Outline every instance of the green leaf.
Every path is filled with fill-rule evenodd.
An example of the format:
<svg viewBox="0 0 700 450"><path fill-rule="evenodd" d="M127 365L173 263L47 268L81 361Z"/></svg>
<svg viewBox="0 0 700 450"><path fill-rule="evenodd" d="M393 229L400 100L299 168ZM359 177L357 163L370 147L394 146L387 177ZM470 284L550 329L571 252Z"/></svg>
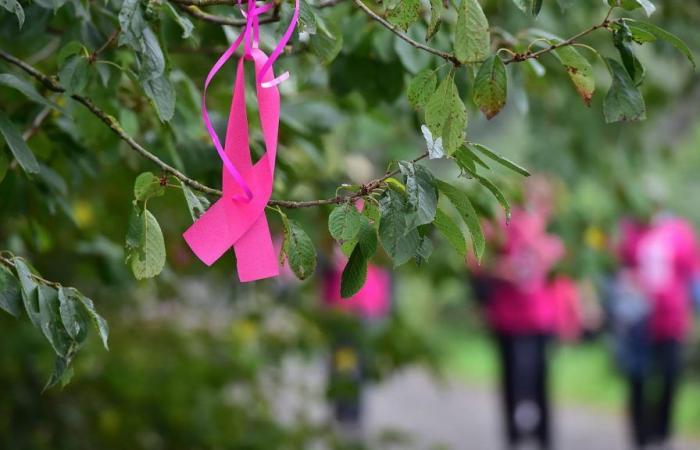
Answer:
<svg viewBox="0 0 700 450"><path fill-rule="evenodd" d="M368 266L368 261L358 245L353 251L343 271L341 279L341 294L342 298L347 298L351 297L361 290L366 281Z"/></svg>
<svg viewBox="0 0 700 450"><path fill-rule="evenodd" d="M421 240L415 255L416 264L420 266L422 264L428 261L429 257L431 256L434 249L431 239L427 236L421 236Z"/></svg>
<svg viewBox="0 0 700 450"><path fill-rule="evenodd" d="M437 208L435 219L433 223L436 228L445 238L452 247L462 256L466 256L467 252L466 241L462 232L459 226L450 216L445 213L442 209Z"/></svg>
<svg viewBox="0 0 700 450"><path fill-rule="evenodd" d="M100 337L105 349L109 349L108 345L109 329L108 324L104 318L96 311L93 301L76 290L71 289L73 295L75 295L80 302L85 312L91 320Z"/></svg>
<svg viewBox="0 0 700 450"><path fill-rule="evenodd" d="M134 184L134 197L137 201L144 202L153 197L159 197L164 195L166 190L165 186L161 185L161 180L150 172L144 172L137 177Z"/></svg>
<svg viewBox="0 0 700 450"><path fill-rule="evenodd" d="M646 109L643 97L626 70L618 61L609 58L605 58L613 80L612 84L605 98L603 107L606 123L612 123L622 121L638 121L646 119Z"/></svg>
<svg viewBox="0 0 700 450"><path fill-rule="evenodd" d="M474 99L475 103L485 115L487 119L491 119L499 113L505 105L507 97L507 75L505 66L499 55L491 55L481 66L476 76L474 83Z"/></svg>
<svg viewBox="0 0 700 450"><path fill-rule="evenodd" d="M172 119L175 108L175 92L166 69L165 58L155 33L147 26L138 0L125 0L120 11L119 18L122 32L119 41L119 45L128 45L137 52L139 64L139 79L144 92L153 103L160 120L165 123Z"/></svg>
<svg viewBox="0 0 700 450"><path fill-rule="evenodd" d="M203 215L205 211L209 208L210 204L209 200L204 196L196 193L185 184L181 180L180 182L181 188L193 221L197 220L197 219Z"/></svg>
<svg viewBox="0 0 700 450"><path fill-rule="evenodd" d="M353 204L349 203L345 203L338 206L330 213L328 221L328 228L330 233L333 238L341 242L353 240L357 235L360 230L360 223L361 215Z"/></svg>
<svg viewBox="0 0 700 450"><path fill-rule="evenodd" d="M511 216L511 209L510 204L503 193L493 182L486 178L479 175L476 175L475 177L481 185L491 192L504 209L506 216L506 220L509 221Z"/></svg>
<svg viewBox="0 0 700 450"><path fill-rule="evenodd" d="M56 354L64 358L69 357L77 351L78 345L71 337L64 327L60 313L60 304L57 290L52 287L41 285L38 288L38 298L40 314L40 320L41 330L53 348Z"/></svg>
<svg viewBox="0 0 700 450"><path fill-rule="evenodd" d="M451 185L437 179L437 186L441 193L444 194L455 207L470 231L474 253L478 260L480 260L485 249L485 239L478 216L473 206L467 197L466 193Z"/></svg>
<svg viewBox="0 0 700 450"><path fill-rule="evenodd" d="M480 5L477 0L462 0L458 8L458 15L455 33L455 41L454 48L456 57L461 63L476 62L482 61L490 54L490 41L489 24Z"/></svg>
<svg viewBox="0 0 700 450"><path fill-rule="evenodd" d="M16 17L20 28L22 28L25 20L25 14L23 9L19 2L15 0L0 0L0 6L9 12L14 14Z"/></svg>
<svg viewBox="0 0 700 450"><path fill-rule="evenodd" d="M65 89L66 95L81 94L88 83L90 73L88 59L80 55L72 55L64 63L59 72L59 79L61 86Z"/></svg>
<svg viewBox="0 0 700 450"><path fill-rule="evenodd" d="M71 358L68 358L57 356L54 363L54 368L50 377L43 389L44 392L58 384L65 386L69 382L73 375L73 370L70 366Z"/></svg>
<svg viewBox="0 0 700 450"><path fill-rule="evenodd" d="M300 280L304 280L310 277L315 271L317 263L317 257L316 250L310 238L297 222L285 219L285 237L283 247L290 267L295 274Z"/></svg>
<svg viewBox="0 0 700 450"><path fill-rule="evenodd" d="M368 219L375 227L379 225L381 218L381 212L379 206L375 201L371 200L365 200L363 208L362 215Z"/></svg>
<svg viewBox="0 0 700 450"><path fill-rule="evenodd" d="M172 84L167 75L164 74L154 78L142 81L142 86L147 96L152 100L159 118L163 122L167 122L172 119L175 109L175 92Z"/></svg>
<svg viewBox="0 0 700 450"><path fill-rule="evenodd" d="M317 26L316 15L313 9L306 0L300 0L299 19L298 21L299 25L299 32L308 33L306 34L312 35L317 32Z"/></svg>
<svg viewBox="0 0 700 450"><path fill-rule="evenodd" d="M565 69L573 83L576 90L587 106L589 106L595 90L595 80L593 76L593 69L588 60L584 57L572 46L564 46L555 50L554 53Z"/></svg>
<svg viewBox="0 0 700 450"><path fill-rule="evenodd" d="M21 313L22 303L21 292L19 283L12 273L0 265L0 307L8 313L18 318Z"/></svg>
<svg viewBox="0 0 700 450"><path fill-rule="evenodd" d="M372 259L376 253L378 244L378 239L376 225L373 225L369 218L362 216L360 227L360 230L357 237L358 243L357 247L358 247L366 259Z"/></svg>
<svg viewBox="0 0 700 450"><path fill-rule="evenodd" d="M381 214L381 219L379 229L379 237L383 247L387 253L392 258L395 267L402 265L413 257L420 243L420 238L416 228L409 228L407 225L406 216L408 211L407 206L402 195L394 190L388 190L380 200Z"/></svg>
<svg viewBox="0 0 700 450"><path fill-rule="evenodd" d="M342 31L336 23L331 21L325 23L318 17L319 20L318 25L320 32L311 35L309 42L312 51L323 65L330 64L337 56L340 52L343 46L343 36Z"/></svg>
<svg viewBox="0 0 700 450"><path fill-rule="evenodd" d="M430 20L427 31L426 37L426 41L430 40L440 28L444 6L443 0L430 0L431 11Z"/></svg>
<svg viewBox="0 0 700 450"><path fill-rule="evenodd" d="M480 152L489 158L503 166L511 170L524 176L530 176L530 172L526 169L505 157L497 153L485 146L481 144L475 143L470 143L466 146L473 152L476 151Z"/></svg>
<svg viewBox="0 0 700 450"><path fill-rule="evenodd" d="M476 176L476 165L473 153L465 146L461 146L454 154L453 157L458 166L462 171L462 175L472 178Z"/></svg>
<svg viewBox="0 0 700 450"><path fill-rule="evenodd" d="M171 3L165 2L166 11L180 27L182 30L182 38L187 39L191 37L193 32L194 26L190 20L186 16L180 15Z"/></svg>
<svg viewBox="0 0 700 450"><path fill-rule="evenodd" d="M407 96L409 104L415 109L419 109L425 106L425 105L435 91L437 84L437 76L436 71L429 69L424 69L414 76L408 86Z"/></svg>
<svg viewBox="0 0 700 450"><path fill-rule="evenodd" d="M28 316L30 320L35 327L40 328L40 311L38 301L38 285L32 276L32 272L26 263L22 259L15 257L13 261L21 289L23 303Z"/></svg>
<svg viewBox="0 0 700 450"><path fill-rule="evenodd" d="M648 0L607 0L609 6L620 7L626 10L634 10L639 8L643 8L647 16L651 16L655 11L656 9L652 2Z"/></svg>
<svg viewBox="0 0 700 450"><path fill-rule="evenodd" d="M35 156L27 146L21 134L10 121L3 111L0 109L0 133L4 138L10 150L21 167L28 174L38 174L40 168Z"/></svg>
<svg viewBox="0 0 700 450"><path fill-rule="evenodd" d="M531 16L536 17L540 12L543 0L513 0L513 2L523 13L533 15Z"/></svg>
<svg viewBox="0 0 700 450"><path fill-rule="evenodd" d="M80 301L77 297L74 289L60 287L58 291L59 310L61 320L66 331L71 338L79 344L85 341L88 333L88 317Z"/></svg>
<svg viewBox="0 0 700 450"><path fill-rule="evenodd" d="M62 67L70 56L84 54L82 55L87 55L88 51L84 45L80 41L72 40L67 43L61 47L56 58L57 66Z"/></svg>
<svg viewBox="0 0 700 450"><path fill-rule="evenodd" d="M387 15L387 20L391 23L395 25L400 29L407 32L408 27L417 22L420 17L421 4L420 0L402 0L397 6L389 11Z"/></svg>
<svg viewBox="0 0 700 450"><path fill-rule="evenodd" d="M679 51L686 56L693 66L694 70L696 67L696 61L690 49L681 39L669 32L657 26L647 22L638 21L631 19L624 19L624 23L629 26L633 36L640 36L641 33L646 33L647 37L650 34L657 38L667 42L674 46Z"/></svg>
<svg viewBox="0 0 700 450"><path fill-rule="evenodd" d="M126 44L137 50L140 48L140 44L146 25L141 9L140 0L124 0L118 16L121 31L118 42L120 46Z"/></svg>
<svg viewBox="0 0 700 450"><path fill-rule="evenodd" d="M159 224L156 218L146 209L137 214L135 219L142 222L142 231L138 245L134 246L131 245L136 234L131 235L132 225L130 224L127 236L127 248L129 251L127 255L127 261L130 262L131 268L134 275L138 280L152 278L160 274L165 265L166 253L163 235ZM140 226L133 226L138 229Z"/></svg>
<svg viewBox="0 0 700 450"><path fill-rule="evenodd" d="M435 138L442 138L443 148L450 154L459 148L464 139L464 132L467 122L467 117L466 108L460 97L456 86L452 77L449 76L444 79L440 85L430 98L425 109L425 117L426 123Z"/></svg>
<svg viewBox="0 0 700 450"><path fill-rule="evenodd" d="M406 178L405 184L408 203L411 213L406 219L408 227L415 227L433 222L436 213L438 197L438 192L435 186L435 180L433 176L425 167L409 162L403 161L399 163L399 168L401 172Z"/></svg>
<svg viewBox="0 0 700 450"><path fill-rule="evenodd" d="M60 111L64 111L58 105L42 96L32 85L21 79L11 74L0 74L0 85L4 85L13 88L17 90L36 103Z"/></svg>
<svg viewBox="0 0 700 450"><path fill-rule="evenodd" d="M645 70L641 63L635 55L632 46L634 38L629 28L622 22L613 32L613 41L615 46L618 50L623 64L634 83L638 86L642 83L645 74Z"/></svg>
<svg viewBox="0 0 700 450"><path fill-rule="evenodd" d="M135 203L134 204L129 218L126 236L126 246L128 250L137 249L142 246L145 238L145 220L143 214L143 208Z"/></svg>

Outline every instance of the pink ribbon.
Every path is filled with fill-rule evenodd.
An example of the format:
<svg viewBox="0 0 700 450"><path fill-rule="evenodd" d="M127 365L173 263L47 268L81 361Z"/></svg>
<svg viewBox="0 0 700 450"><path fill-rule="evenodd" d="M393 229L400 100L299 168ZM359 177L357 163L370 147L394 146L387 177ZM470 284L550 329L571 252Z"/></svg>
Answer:
<svg viewBox="0 0 700 450"><path fill-rule="evenodd" d="M248 10L244 14L247 20L246 27L230 47L216 62L206 78L202 102L202 112L203 120L218 153L223 162L223 196L184 233L185 240L196 255L207 265L213 264L232 246L237 258L237 268L240 281L247 282L279 275L278 260L273 245L264 209L271 197L275 166L280 110L280 98L277 86L289 77L288 71L275 79L272 66L293 34L299 16L299 0L295 1L295 10L290 25L269 58L258 48L259 36L259 15L269 11L274 5L270 3L258 7L254 0L248 0ZM238 64L224 148L220 143L209 117L206 106L206 91L213 78L245 40L244 54ZM245 96L244 60L253 60L255 65L256 85L260 118L266 151L259 161L253 165L250 152Z"/></svg>

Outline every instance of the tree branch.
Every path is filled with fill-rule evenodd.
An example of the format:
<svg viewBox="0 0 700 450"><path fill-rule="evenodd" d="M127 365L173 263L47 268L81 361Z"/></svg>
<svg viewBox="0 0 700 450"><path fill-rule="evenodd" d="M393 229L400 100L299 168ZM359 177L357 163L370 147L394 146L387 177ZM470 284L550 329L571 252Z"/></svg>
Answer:
<svg viewBox="0 0 700 450"><path fill-rule="evenodd" d="M30 274L31 277L40 283L53 287L56 289L60 289L62 286L60 283L51 281L44 278L32 272ZM16 265L12 259L3 257L0 253L0 265L3 265L9 269L16 269ZM1 253L6 253L14 257L9 251L2 251Z"/></svg>
<svg viewBox="0 0 700 450"><path fill-rule="evenodd" d="M189 177L180 171L166 163L138 143L134 138L127 134L117 119L110 115L94 104L90 98L79 94L74 94L70 97L82 104L97 117L131 148L143 157L154 163L164 172L176 178L191 188L200 192L211 195L222 196L222 191L205 185ZM398 174L398 170L388 172L383 176L361 185L360 190L351 194L324 199L307 201L270 200L267 205L293 209L305 208L342 203L354 200L367 195L380 188L387 179ZM0 58L18 67L40 82L48 89L57 93L65 93L65 89L52 77L46 75L27 63L0 49ZM411 162L418 162L428 156L427 152L416 158Z"/></svg>
<svg viewBox="0 0 700 450"><path fill-rule="evenodd" d="M229 5L234 6L238 4L238 0L169 0L185 13L197 19L217 24L241 27L246 25L246 20L231 17L215 15L203 11L198 7L203 7L219 5ZM279 5L277 5L271 15L261 18L259 23L262 24L278 22L280 18L279 15ZM327 0L313 6L318 9L321 9L334 6L346 0Z"/></svg>
<svg viewBox="0 0 700 450"><path fill-rule="evenodd" d="M373 11L361 0L354 0L354 3L371 18L409 44L414 47L435 55L450 62L456 66L460 66L461 64L459 60L452 54L426 45L414 40L404 33L399 30L398 27L392 24Z"/></svg>
<svg viewBox="0 0 700 450"><path fill-rule="evenodd" d="M115 118L96 106L90 98L74 93L71 97L82 104L104 123L121 139L125 142L134 150L142 156L156 164L165 172L179 179L192 188L204 193L214 195L222 195L220 190L214 189L200 183L188 177L147 150L126 133L119 122ZM55 79L44 74L32 66L4 51L0 49L0 58L20 68L43 84L48 89L54 92L63 93L66 91Z"/></svg>
<svg viewBox="0 0 700 450"><path fill-rule="evenodd" d="M552 44L545 48L534 52L529 51L529 50L524 53L517 53L511 58L503 62L507 65L512 63L521 62L529 59L538 58L542 55L555 50L559 48L576 44L577 40L601 28L608 28L612 22L609 19L611 9L601 23L594 25L567 39L557 43Z"/></svg>

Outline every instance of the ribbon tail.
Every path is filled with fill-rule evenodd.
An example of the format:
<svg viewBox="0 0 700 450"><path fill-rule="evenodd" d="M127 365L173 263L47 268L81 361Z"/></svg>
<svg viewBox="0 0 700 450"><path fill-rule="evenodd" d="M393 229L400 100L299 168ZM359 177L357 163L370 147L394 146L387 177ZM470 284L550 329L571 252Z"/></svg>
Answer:
<svg viewBox="0 0 700 450"><path fill-rule="evenodd" d="M233 243L228 222L228 204L232 202L230 199L222 198L213 205L192 225L185 232L183 236L188 245L198 258L210 267L215 262L228 250L232 247Z"/></svg>
<svg viewBox="0 0 700 450"><path fill-rule="evenodd" d="M278 258L274 248L266 216L263 213L259 218L241 238L235 243L234 248L237 259L237 270L240 282L246 282L255 281L267 278L275 277L279 275L279 267Z"/></svg>

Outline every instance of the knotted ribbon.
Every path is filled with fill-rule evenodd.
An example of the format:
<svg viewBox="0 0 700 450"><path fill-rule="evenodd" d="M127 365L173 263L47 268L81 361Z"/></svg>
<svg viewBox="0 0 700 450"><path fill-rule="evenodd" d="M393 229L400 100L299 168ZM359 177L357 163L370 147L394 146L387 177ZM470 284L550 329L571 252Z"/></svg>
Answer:
<svg viewBox="0 0 700 450"><path fill-rule="evenodd" d="M265 208L272 194L280 113L280 97L277 86L289 77L288 71L275 79L272 66L293 34L299 15L299 0L295 1L294 14L287 30L269 57L259 49L259 16L273 8L274 4L270 3L257 7L255 0L248 0L248 9L243 13L246 19L245 29L214 65L206 78L202 100L202 115L205 126L223 163L222 178L223 196L202 215L183 235L193 252L207 265L211 265L233 246L237 259L237 268L240 281L247 282L277 276L279 272L278 258L274 249L265 212ZM214 76L234 54L244 42L244 53L238 63L230 114L223 148L210 120L206 105L206 92ZM259 113L266 151L254 165L250 152L245 95L245 78L244 63L247 59L254 62Z"/></svg>

